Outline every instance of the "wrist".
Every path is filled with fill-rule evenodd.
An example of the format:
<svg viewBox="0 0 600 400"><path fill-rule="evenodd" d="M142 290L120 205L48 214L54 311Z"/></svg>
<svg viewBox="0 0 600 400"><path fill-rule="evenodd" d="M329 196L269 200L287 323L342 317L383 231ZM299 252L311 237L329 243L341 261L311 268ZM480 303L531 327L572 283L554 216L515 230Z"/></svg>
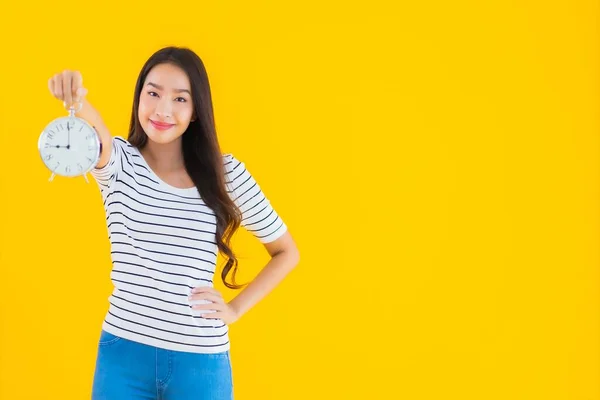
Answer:
<svg viewBox="0 0 600 400"><path fill-rule="evenodd" d="M232 300L228 304L230 308L230 309L233 313L235 315L236 319L239 319L241 317L242 313L241 311Z"/></svg>
<svg viewBox="0 0 600 400"><path fill-rule="evenodd" d="M85 120L91 125L97 127L103 127L104 123L102 118L98 111L90 104L85 97L81 102L82 105L80 110L74 115Z"/></svg>

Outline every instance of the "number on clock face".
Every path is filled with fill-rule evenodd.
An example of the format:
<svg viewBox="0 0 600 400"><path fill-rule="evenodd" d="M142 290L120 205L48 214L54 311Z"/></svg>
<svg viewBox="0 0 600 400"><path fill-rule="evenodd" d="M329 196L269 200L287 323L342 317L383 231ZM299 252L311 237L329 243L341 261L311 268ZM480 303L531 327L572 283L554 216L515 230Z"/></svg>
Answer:
<svg viewBox="0 0 600 400"><path fill-rule="evenodd" d="M76 118L65 117L55 120L46 127L41 136L39 146L43 162L47 167L55 173L66 176L74 176L79 175L90 169L97 157L99 151L96 132L87 124Z"/></svg>

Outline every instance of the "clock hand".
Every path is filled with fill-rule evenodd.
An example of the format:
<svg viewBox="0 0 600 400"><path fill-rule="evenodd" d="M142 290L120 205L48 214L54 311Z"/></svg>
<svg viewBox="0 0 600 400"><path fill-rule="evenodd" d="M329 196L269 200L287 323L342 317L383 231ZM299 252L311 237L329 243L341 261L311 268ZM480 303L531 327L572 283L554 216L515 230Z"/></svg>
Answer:
<svg viewBox="0 0 600 400"><path fill-rule="evenodd" d="M68 143L66 147L68 150L70 147L70 133L69 122L67 121L68 138Z"/></svg>

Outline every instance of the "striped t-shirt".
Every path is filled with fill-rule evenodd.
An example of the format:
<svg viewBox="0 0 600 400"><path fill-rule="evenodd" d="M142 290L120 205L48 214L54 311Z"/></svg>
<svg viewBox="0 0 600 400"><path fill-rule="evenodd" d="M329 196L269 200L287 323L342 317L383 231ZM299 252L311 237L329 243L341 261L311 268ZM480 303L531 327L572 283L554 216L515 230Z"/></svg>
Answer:
<svg viewBox="0 0 600 400"><path fill-rule="evenodd" d="M102 324L103 329L117 336L161 348L199 353L215 353L230 349L228 326L220 319L203 318L199 315L212 311L192 309L188 297L195 286L212 286L217 258L216 229L216 215L202 200L196 188L176 188L164 182L154 173L137 148L121 136L112 138L113 145L109 162L104 167L92 170L91 174L99 185L105 211L111 251L112 268L110 278L114 286L108 301L108 310ZM271 242L285 233L287 227L244 164L229 152L222 155L226 173L226 188L231 198L240 208L243 215L241 225L263 243ZM207 301L196 301L192 304L210 303Z"/></svg>

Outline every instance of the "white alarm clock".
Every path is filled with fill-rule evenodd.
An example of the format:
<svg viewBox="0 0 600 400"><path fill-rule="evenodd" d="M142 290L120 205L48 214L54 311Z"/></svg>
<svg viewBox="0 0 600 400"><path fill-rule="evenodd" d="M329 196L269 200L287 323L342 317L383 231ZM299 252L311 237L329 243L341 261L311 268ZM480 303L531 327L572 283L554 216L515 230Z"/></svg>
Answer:
<svg viewBox="0 0 600 400"><path fill-rule="evenodd" d="M101 142L97 131L85 120L74 115L81 109L82 103L77 109L72 105L68 109L63 101L64 106L70 111L68 116L56 118L46 126L39 137L38 148L43 163L52 173L49 180L52 181L55 175L70 177L83 176L89 184L86 174L98 164L101 152Z"/></svg>

